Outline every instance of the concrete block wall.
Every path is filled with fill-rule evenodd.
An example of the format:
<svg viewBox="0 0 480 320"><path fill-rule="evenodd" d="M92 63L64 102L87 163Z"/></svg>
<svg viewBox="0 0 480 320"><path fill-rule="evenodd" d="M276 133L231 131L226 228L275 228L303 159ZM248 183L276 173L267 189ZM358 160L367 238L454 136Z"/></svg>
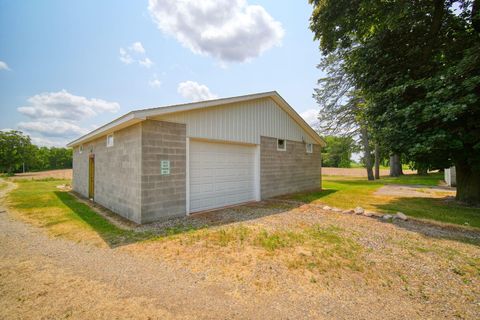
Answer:
<svg viewBox="0 0 480 320"><path fill-rule="evenodd" d="M81 154L78 148L75 148L73 160L74 164L73 190L87 197L88 193L89 163L89 158L92 153L95 158L95 183L94 200L103 206L134 222L141 223L141 140L142 136L141 132L142 128L141 124L137 124L118 131L114 132L114 144L111 148L106 146L106 135L83 145L83 151Z"/></svg>
<svg viewBox="0 0 480 320"><path fill-rule="evenodd" d="M307 153L305 143L288 140L286 142L286 151L277 151L277 138L265 137L262 136L260 149L261 185L261 197L264 199L280 195L309 190L315 189L321 187L321 149L319 145L313 145L313 153Z"/></svg>
<svg viewBox="0 0 480 320"><path fill-rule="evenodd" d="M114 146L106 148L106 136L85 144L82 154L77 147L74 151L73 161L74 171L73 189L84 196L88 196L88 161L90 154L95 154L95 201L122 216L137 223L145 223L186 214L186 124L147 120L141 123L125 128L114 133ZM304 143L287 140L287 151L277 151L277 138L262 137L260 146L261 186L261 198L263 199L285 194L313 189L321 187L321 154L319 145L313 145L313 153L307 153ZM170 160L170 175L161 175L161 160Z"/></svg>
<svg viewBox="0 0 480 320"><path fill-rule="evenodd" d="M141 184L142 191L141 212L142 212L141 223L146 223L176 216L184 216L186 213L186 125L184 124L151 120L142 121L142 161ZM170 160L170 175L161 175L161 160Z"/></svg>
<svg viewBox="0 0 480 320"><path fill-rule="evenodd" d="M89 154L90 154L86 148L81 152L78 146L73 149L73 162L72 166L73 170L72 183L72 189L76 192L88 198L88 182L89 158Z"/></svg>

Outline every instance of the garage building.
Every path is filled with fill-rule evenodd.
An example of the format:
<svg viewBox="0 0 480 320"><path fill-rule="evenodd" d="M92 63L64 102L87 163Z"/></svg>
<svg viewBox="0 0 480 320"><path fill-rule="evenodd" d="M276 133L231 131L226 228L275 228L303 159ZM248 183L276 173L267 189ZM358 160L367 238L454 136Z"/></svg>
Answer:
<svg viewBox="0 0 480 320"><path fill-rule="evenodd" d="M133 111L95 130L68 144L73 150L73 190L124 217L137 223L144 223L268 198L284 194L321 188L321 151L324 141L295 111L276 91L256 94Z"/></svg>

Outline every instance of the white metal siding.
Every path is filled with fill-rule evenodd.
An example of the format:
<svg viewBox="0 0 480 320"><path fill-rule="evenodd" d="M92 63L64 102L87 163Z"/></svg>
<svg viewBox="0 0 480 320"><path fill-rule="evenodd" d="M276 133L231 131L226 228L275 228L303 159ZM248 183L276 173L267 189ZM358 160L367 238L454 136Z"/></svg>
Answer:
<svg viewBox="0 0 480 320"><path fill-rule="evenodd" d="M246 202L256 200L255 173L255 146L233 144L215 143L191 140L189 144L189 176L190 184L189 186L190 212L195 212L237 204Z"/></svg>
<svg viewBox="0 0 480 320"><path fill-rule="evenodd" d="M302 142L302 136L306 143L316 143L313 139L284 111L270 98L264 98L225 106L213 107L206 109L175 113L158 117L159 120L181 123L187 124L187 136L193 138L199 138L257 144L260 144L260 136L273 137Z"/></svg>

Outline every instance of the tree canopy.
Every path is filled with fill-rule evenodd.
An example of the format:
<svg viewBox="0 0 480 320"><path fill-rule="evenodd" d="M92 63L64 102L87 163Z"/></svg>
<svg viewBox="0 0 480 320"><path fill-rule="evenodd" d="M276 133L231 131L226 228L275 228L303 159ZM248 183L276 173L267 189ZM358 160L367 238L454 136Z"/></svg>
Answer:
<svg viewBox="0 0 480 320"><path fill-rule="evenodd" d="M30 171L36 171L71 168L72 166L72 150L67 148L47 147L39 147L32 144L30 137L19 131L12 130L6 132L0 131L0 172L11 174L25 170Z"/></svg>
<svg viewBox="0 0 480 320"><path fill-rule="evenodd" d="M480 202L480 0L444 0L391 1L379 0L309 0L313 7L310 26L320 44L321 51L326 55L341 55L345 71L354 85L369 102L365 111L365 115L372 127L377 139L392 152L405 154L409 160L433 168L448 167L454 163L457 168L457 199L472 202Z"/></svg>
<svg viewBox="0 0 480 320"><path fill-rule="evenodd" d="M351 157L353 152L357 151L357 147L353 138L349 137L329 136L325 136L326 147L322 149L322 166L327 167L336 167L349 168L351 165Z"/></svg>

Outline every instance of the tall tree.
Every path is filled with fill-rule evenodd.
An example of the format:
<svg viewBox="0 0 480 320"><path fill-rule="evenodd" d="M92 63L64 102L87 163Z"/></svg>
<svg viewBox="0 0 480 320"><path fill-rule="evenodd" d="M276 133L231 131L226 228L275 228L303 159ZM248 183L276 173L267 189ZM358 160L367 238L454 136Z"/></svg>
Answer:
<svg viewBox="0 0 480 320"><path fill-rule="evenodd" d="M415 163L420 163L429 167L447 167L454 163L457 169L457 200L480 203L480 54L480 0L427 0L405 1L361 0L309 0L313 7L311 28L324 54L330 54L342 49L345 69L355 85L370 102L365 113L375 131L394 154L402 154Z"/></svg>
<svg viewBox="0 0 480 320"><path fill-rule="evenodd" d="M5 172L11 174L25 170L32 171L72 168L72 150L67 148L48 147L38 147L32 144L29 136L14 130L5 132L0 131L0 172Z"/></svg>
<svg viewBox="0 0 480 320"><path fill-rule="evenodd" d="M370 144L371 136L368 121L364 115L366 101L363 97L360 91L355 88L353 80L346 71L342 58L342 50L337 51L324 57L318 67L328 74L326 77L319 79L318 84L318 88L314 89L314 95L313 95L320 107L319 120L319 128L321 132L325 134L346 137L352 139L357 137L360 141L364 155L368 179L372 180L374 179L372 167Z"/></svg>
<svg viewBox="0 0 480 320"><path fill-rule="evenodd" d="M351 165L351 158L352 152L354 152L358 149L356 145L354 140L350 137L336 136L325 136L326 147L322 149L322 166L327 167L336 167L349 168Z"/></svg>
<svg viewBox="0 0 480 320"><path fill-rule="evenodd" d="M0 171L5 172L11 174L22 168L24 164L30 160L32 156L33 145L31 143L30 138L19 131L12 130L6 132L0 131Z"/></svg>

